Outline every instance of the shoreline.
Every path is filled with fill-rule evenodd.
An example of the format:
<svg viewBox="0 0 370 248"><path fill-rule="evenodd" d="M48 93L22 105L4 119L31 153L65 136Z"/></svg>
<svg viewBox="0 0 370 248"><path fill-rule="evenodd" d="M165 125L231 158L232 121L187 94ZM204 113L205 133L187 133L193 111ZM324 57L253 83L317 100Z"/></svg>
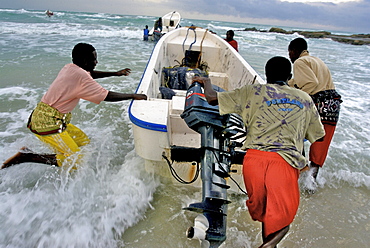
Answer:
<svg viewBox="0 0 370 248"><path fill-rule="evenodd" d="M342 35L337 35L330 33L332 32L324 31L303 31L297 30L287 31L281 28L272 27L269 31L265 30L257 29L255 27L251 28L246 28L242 30L235 30L238 31L246 31L265 32L269 32L287 34L292 34L297 33L305 37L306 38L329 38L333 40L338 42L343 43L354 45L370 45L370 34L364 34Z"/></svg>

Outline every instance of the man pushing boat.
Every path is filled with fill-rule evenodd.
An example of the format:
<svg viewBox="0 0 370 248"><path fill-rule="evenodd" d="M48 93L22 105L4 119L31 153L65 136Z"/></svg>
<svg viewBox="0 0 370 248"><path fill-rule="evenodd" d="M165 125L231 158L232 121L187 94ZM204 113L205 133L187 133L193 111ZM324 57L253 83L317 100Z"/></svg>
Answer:
<svg viewBox="0 0 370 248"><path fill-rule="evenodd" d="M219 105L219 111L221 115L233 113L239 114L243 119L247 131L247 135L242 149L247 150L243 163L243 174L245 186L249 197L246 203L250 214L253 219L262 222L262 232L263 244L259 247L275 247L287 233L298 209L300 197L298 182L300 170L305 167L307 163L306 159L302 154L304 137L312 143L324 136L325 133L315 106L309 95L302 91L289 87L287 83L291 76L291 64L289 60L283 57L274 57L266 63L265 69L267 84L258 84L246 85L241 88L232 91L216 92L213 88L209 78L194 77L193 81L204 85L204 93L208 102L213 105Z"/></svg>
<svg viewBox="0 0 370 248"><path fill-rule="evenodd" d="M143 94L127 94L109 91L105 89L93 79L114 76L128 76L131 70L128 68L114 72L94 71L95 67L98 63L96 50L92 45L84 43L79 43L73 48L72 55L73 63L68 64L63 67L56 78L31 114L28 121L27 126L40 140L47 144L56 152L52 154L37 154L24 147L17 153L2 164L2 169L16 164L28 162L42 163L55 166L62 166L63 162L79 151L81 146L87 145L90 141L86 134L77 127L70 123L72 115L71 112L77 105L80 99L83 99L98 104L104 101L113 102L133 99L136 100L146 100L147 96Z"/></svg>

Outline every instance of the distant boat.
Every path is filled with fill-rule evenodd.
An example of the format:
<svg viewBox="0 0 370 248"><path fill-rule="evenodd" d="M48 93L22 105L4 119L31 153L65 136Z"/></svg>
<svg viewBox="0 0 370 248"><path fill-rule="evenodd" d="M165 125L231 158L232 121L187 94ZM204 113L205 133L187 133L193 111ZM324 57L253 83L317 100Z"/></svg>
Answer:
<svg viewBox="0 0 370 248"><path fill-rule="evenodd" d="M149 32L149 36L152 41L158 41L160 37L169 32L180 27L181 16L179 12L175 11L166 14L157 20L155 22L153 27Z"/></svg>
<svg viewBox="0 0 370 248"><path fill-rule="evenodd" d="M49 17L50 17L54 15L54 13L52 11L48 10L44 13Z"/></svg>

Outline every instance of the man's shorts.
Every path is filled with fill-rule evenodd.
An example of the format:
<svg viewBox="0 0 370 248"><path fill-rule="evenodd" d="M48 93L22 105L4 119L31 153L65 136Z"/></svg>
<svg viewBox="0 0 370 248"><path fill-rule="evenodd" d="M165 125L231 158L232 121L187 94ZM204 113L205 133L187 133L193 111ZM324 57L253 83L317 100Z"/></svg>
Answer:
<svg viewBox="0 0 370 248"><path fill-rule="evenodd" d="M56 154L58 166L62 166L63 162L67 159L72 159L71 163L79 162L74 160L80 160L82 155L80 155L76 158L70 156L80 151L80 147L85 145L89 143L90 141L86 134L81 130L72 124L68 124L66 130L61 133L54 134L46 136L42 136L35 134L40 140L47 144L53 149Z"/></svg>
<svg viewBox="0 0 370 248"><path fill-rule="evenodd" d="M246 202L249 212L253 220L261 221L264 225L264 231L263 236L265 237L291 224L297 212L300 198L298 182L299 174L299 170L292 167L277 153L273 152L268 152L251 149L249 149L244 157L243 166L243 173L245 185L249 198Z"/></svg>
<svg viewBox="0 0 370 248"><path fill-rule="evenodd" d="M334 135L334 133L336 128L337 127L329 124L323 124L325 131L325 136L324 136L322 141L317 141L311 144L309 154L309 160L314 163L322 167L326 159L331 141Z"/></svg>

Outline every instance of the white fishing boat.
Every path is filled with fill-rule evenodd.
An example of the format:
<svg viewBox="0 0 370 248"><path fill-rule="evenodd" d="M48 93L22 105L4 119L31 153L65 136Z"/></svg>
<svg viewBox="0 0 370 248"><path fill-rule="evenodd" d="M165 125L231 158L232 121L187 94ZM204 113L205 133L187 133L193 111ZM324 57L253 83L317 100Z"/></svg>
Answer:
<svg viewBox="0 0 370 248"><path fill-rule="evenodd" d="M168 178L173 178L170 168L174 170L183 181L190 182L197 176L199 151L201 144L201 135L189 127L181 116L184 111L187 90L193 76L198 74L203 75L205 71L213 84L225 90L231 90L247 84L259 83L263 85L264 81L236 50L231 47L224 39L206 29L195 27L182 27L168 33L160 39L153 50L136 92L148 96L148 101L132 101L129 110L129 115L132 125L136 153L145 160L146 169ZM243 185L240 168L231 168L234 176L239 177L238 182ZM200 180L196 180L194 185L199 185Z"/></svg>
<svg viewBox="0 0 370 248"><path fill-rule="evenodd" d="M149 36L152 41L158 41L160 37L169 32L175 29L180 27L181 16L179 12L175 11L173 11L166 14L160 18L161 20L161 24L159 24L159 19L155 21L153 28L149 31Z"/></svg>

